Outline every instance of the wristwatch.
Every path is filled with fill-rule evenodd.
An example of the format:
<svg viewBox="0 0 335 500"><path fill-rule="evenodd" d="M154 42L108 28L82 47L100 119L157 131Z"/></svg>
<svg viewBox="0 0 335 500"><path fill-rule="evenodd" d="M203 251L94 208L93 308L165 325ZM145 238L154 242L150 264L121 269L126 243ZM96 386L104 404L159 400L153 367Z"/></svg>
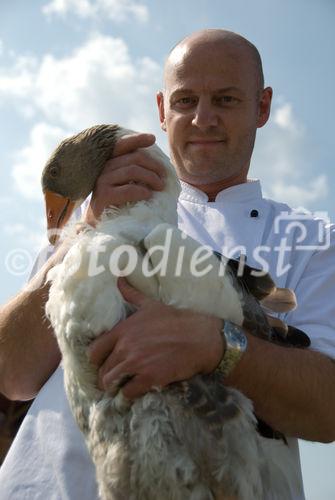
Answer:
<svg viewBox="0 0 335 500"><path fill-rule="evenodd" d="M222 359L220 363L216 369L223 374L224 377L228 376L240 360L247 348L247 338L242 329L231 322L225 320L224 325L221 331L221 334L224 338L226 348Z"/></svg>

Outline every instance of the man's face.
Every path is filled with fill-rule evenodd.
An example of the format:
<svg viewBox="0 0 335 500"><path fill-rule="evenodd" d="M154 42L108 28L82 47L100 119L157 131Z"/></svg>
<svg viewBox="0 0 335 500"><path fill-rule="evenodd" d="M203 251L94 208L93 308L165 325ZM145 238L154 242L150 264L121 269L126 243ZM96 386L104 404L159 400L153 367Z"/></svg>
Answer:
<svg viewBox="0 0 335 500"><path fill-rule="evenodd" d="M245 47L234 47L221 42L214 44L192 47L188 46L175 50L167 66L166 73L166 88L163 96L158 97L162 128L167 131L172 159L180 178L194 185L209 184L224 180L241 178L240 183L245 180L249 166L257 128L265 123L260 123L260 103L261 91L259 87L254 63Z"/></svg>

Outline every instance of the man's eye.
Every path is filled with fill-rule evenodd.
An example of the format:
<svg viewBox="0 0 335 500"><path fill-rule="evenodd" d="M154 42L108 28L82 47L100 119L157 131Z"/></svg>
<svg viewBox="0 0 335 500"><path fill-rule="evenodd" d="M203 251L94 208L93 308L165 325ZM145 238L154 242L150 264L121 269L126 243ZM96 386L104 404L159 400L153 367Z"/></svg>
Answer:
<svg viewBox="0 0 335 500"><path fill-rule="evenodd" d="M217 97L217 101L222 104L234 104L240 101L238 100L240 99L235 98L237 97L226 95L222 96L221 95L218 99Z"/></svg>
<svg viewBox="0 0 335 500"><path fill-rule="evenodd" d="M196 98L194 97L189 96L187 97L183 97L176 100L176 105L182 107L186 107L191 106L196 103Z"/></svg>

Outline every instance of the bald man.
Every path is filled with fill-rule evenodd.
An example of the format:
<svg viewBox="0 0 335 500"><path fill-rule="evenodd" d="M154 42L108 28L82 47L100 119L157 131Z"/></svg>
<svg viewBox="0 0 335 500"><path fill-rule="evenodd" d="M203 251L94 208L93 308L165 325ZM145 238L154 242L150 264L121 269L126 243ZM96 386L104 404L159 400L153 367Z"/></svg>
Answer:
<svg viewBox="0 0 335 500"><path fill-rule="evenodd" d="M335 307L329 299L334 293L334 232L332 228L330 248L297 253L295 235L274 231L276 217L289 214L287 224L294 213L288 206L263 199L259 182L248 180L248 173L257 130L267 123L270 112L272 89L265 86L260 56L255 46L239 35L223 30L202 30L184 39L171 51L165 65L165 88L156 95L161 127L167 133L172 161L183 186L178 209L180 227L194 238L218 251L225 250L237 258L236 249L243 247L250 264L260 267L256 249L267 248L267 264L278 286L287 286L296 289L299 308L286 318L289 323L305 330L311 336L312 348L308 350L289 349L266 342L242 331L247 347L226 378L226 384L238 388L253 401L255 414L269 426L270 434L264 440L271 456L276 457L279 473L285 475L290 485L290 499L304 499L297 443L297 438L326 442L334 441L335 384L335 335L333 322ZM29 492L29 499L45 498L53 492L53 498L74 498L91 499L96 497L94 472L81 435L75 425L64 394L59 350L48 324L42 317L48 288L43 282L47 271L61 258L65 250L60 248L35 276L33 290L22 292L2 309L0 327L0 391L12 398L28 399L38 395L0 474L3 491L1 499L14 498L14 492ZM189 378L198 373L210 373L218 367L229 350L220 320L190 311L180 311L146 297L123 281L119 287L125 299L137 307L137 312L96 340L90 347L90 360L99 366L99 385L107 391L123 373L137 373L123 388L124 395L132 400L159 386ZM149 134L138 135L120 140L117 146L118 157L108 162L98 181L84 218L93 224L105 207L150 197L154 189L161 189L164 181L163 166L155 163L146 149L155 139ZM282 240L283 233L289 238L291 271L278 275L278 255L275 250ZM309 244L314 242L318 225L312 220L307 223ZM286 435L287 443L274 439L272 429ZM269 498L277 498L275 492L269 492Z"/></svg>

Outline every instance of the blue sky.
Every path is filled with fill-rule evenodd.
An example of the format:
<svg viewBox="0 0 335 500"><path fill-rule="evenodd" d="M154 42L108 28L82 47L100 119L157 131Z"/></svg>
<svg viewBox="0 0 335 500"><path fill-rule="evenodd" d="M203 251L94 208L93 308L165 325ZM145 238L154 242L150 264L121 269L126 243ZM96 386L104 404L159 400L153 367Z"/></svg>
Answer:
<svg viewBox="0 0 335 500"><path fill-rule="evenodd" d="M154 132L160 145L166 149L166 140L159 128L155 102L155 91L161 87L162 65L166 54L177 41L194 30L209 27L224 27L242 34L254 43L262 54L266 83L275 89L271 121L258 133L251 174L262 179L264 192L269 196L296 206L303 206L312 211L327 211L334 221L334 134L333 119L335 107L334 33L335 5L334 0L211 0L48 0L29 2L25 0L3 0L0 4L0 158L1 177L0 216L2 240L0 250L0 301L4 302L20 288L26 279L35 254L45 239L45 224L39 181L41 169L50 152L62 137L96 123L115 122L134 129ZM335 461L335 445L301 443L302 458L307 500L329 500L335 498L335 479L332 465Z"/></svg>

